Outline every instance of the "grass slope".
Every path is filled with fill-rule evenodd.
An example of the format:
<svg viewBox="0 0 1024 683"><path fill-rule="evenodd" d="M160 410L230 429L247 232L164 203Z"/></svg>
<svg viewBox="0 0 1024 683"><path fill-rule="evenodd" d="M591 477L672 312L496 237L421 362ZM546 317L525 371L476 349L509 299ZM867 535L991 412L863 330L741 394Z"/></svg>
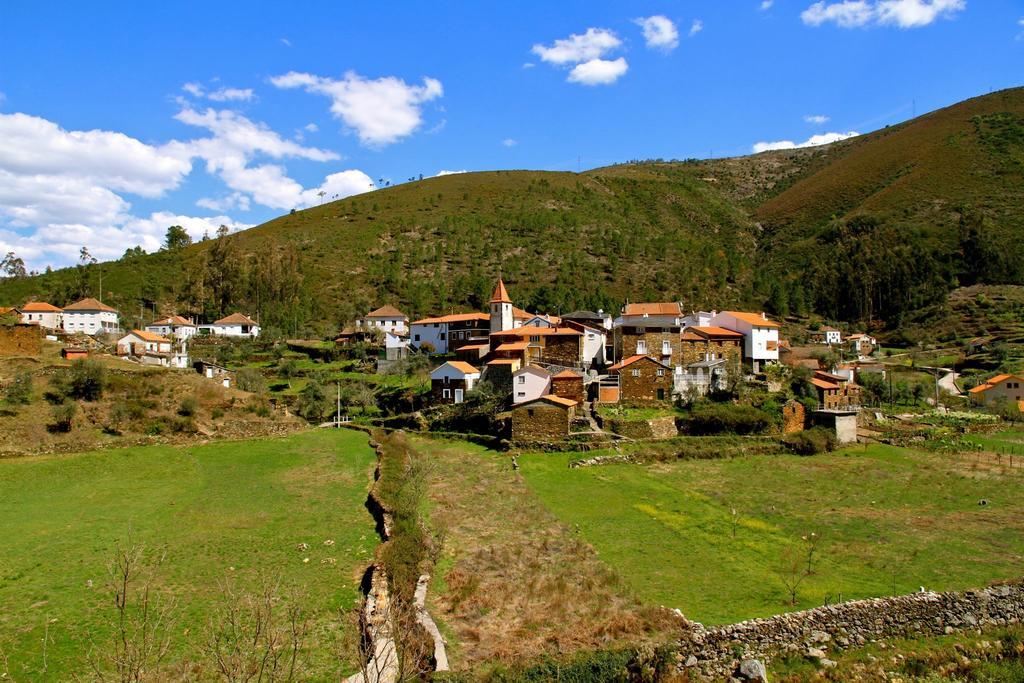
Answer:
<svg viewBox="0 0 1024 683"><path fill-rule="evenodd" d="M798 608L821 605L827 597L849 599L915 591L921 584L936 591L982 585L991 580L1018 576L1024 554L1024 474L974 466L957 458L874 445L810 459L791 456L754 456L727 460L679 462L646 466L622 465L567 469L568 455L530 455L519 458L528 485L563 522L577 528L605 562L619 572L645 602L679 608L690 618L709 623L723 623L790 610L779 568L787 548L803 549L802 537L813 532L820 537L813 574L800 586ZM732 508L738 511L736 537L732 537Z"/></svg>
<svg viewBox="0 0 1024 683"><path fill-rule="evenodd" d="M87 653L94 643L102 650L111 634L114 615L106 585L106 569L116 543L130 535L147 546L154 586L163 595L173 595L179 605L171 660L197 662L198 672L212 673L200 653L210 617L222 600L221 585L230 580L240 591L256 591L264 577L298 589L314 624L310 671L326 679L336 673L339 633L338 609L352 609L359 598L359 576L377 542L372 520L363 507L375 459L364 434L345 430L308 432L284 438L217 444L191 448L149 447L114 450L56 458L25 458L0 462L0 518L4 549L0 556L0 647L9 657L9 671L14 680L44 678L63 681L88 672ZM49 621L45 676L42 642ZM300 541L310 544L307 552L296 550Z"/></svg>

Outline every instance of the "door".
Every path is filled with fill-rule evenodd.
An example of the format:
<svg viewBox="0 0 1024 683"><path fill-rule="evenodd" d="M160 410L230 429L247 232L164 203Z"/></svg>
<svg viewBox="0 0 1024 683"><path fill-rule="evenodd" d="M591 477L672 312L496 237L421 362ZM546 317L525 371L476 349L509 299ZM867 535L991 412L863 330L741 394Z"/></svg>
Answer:
<svg viewBox="0 0 1024 683"><path fill-rule="evenodd" d="M463 402L464 393L463 389L455 389L454 397L454 403L458 404Z"/></svg>
<svg viewBox="0 0 1024 683"><path fill-rule="evenodd" d="M665 392L664 389L659 388L658 390L657 388L657 396L658 400L664 400L665 396Z"/></svg>

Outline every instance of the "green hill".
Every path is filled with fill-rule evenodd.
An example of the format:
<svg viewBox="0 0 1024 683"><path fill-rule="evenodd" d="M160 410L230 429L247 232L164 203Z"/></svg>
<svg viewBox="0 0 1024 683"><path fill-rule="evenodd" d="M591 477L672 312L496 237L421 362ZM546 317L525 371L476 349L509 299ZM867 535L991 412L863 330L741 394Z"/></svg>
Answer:
<svg viewBox="0 0 1024 683"><path fill-rule="evenodd" d="M899 125L833 145L722 160L630 164L574 173L505 171L451 175L404 184L286 215L244 232L181 249L5 282L0 285L0 303L17 304L32 296L60 303L98 291L101 270L104 298L129 315L147 317L145 309L178 310L212 318L234 309L260 314L264 323L288 333L329 331L372 306L391 301L414 316L463 307L482 308L500 271L520 307L555 312L582 307L615 310L627 299L679 299L693 307L764 306L778 314L817 312L834 319L882 321L894 327L910 312L940 304L958 286L1024 282L1024 217L1024 89L1013 89L970 100Z"/></svg>

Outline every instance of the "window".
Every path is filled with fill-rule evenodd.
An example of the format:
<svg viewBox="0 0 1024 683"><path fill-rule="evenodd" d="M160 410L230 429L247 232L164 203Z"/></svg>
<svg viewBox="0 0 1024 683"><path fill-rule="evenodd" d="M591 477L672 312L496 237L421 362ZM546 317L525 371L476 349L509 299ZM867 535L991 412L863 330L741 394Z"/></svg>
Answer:
<svg viewBox="0 0 1024 683"><path fill-rule="evenodd" d="M439 335L439 339L441 340L445 340L446 338L446 333L440 333Z"/></svg>
<svg viewBox="0 0 1024 683"><path fill-rule="evenodd" d="M518 397L525 397L525 391L521 391L517 392L517 394Z"/></svg>
<svg viewBox="0 0 1024 683"><path fill-rule="evenodd" d="M640 377L640 370L638 369L633 369L632 372L632 376L635 377Z"/></svg>
<svg viewBox="0 0 1024 683"><path fill-rule="evenodd" d="M637 354L646 354L647 350L646 341L644 340L638 340L637 343L636 350Z"/></svg>
<svg viewBox="0 0 1024 683"><path fill-rule="evenodd" d="M451 397L450 389L445 388L447 389L443 389L442 396L443 398L447 399Z"/></svg>
<svg viewBox="0 0 1024 683"><path fill-rule="evenodd" d="M666 340L667 341L663 341L662 348L662 355L671 355L672 351L671 342Z"/></svg>
<svg viewBox="0 0 1024 683"><path fill-rule="evenodd" d="M659 368L658 370L657 368L657 376L659 377L663 377L664 375L664 370Z"/></svg>
<svg viewBox="0 0 1024 683"><path fill-rule="evenodd" d="M414 341L418 342L421 340L419 334L415 334L417 335L414 335Z"/></svg>
<svg viewBox="0 0 1024 683"><path fill-rule="evenodd" d="M518 378L518 383L521 384L525 384L525 375L520 375Z"/></svg>
<svg viewBox="0 0 1024 683"><path fill-rule="evenodd" d="M532 335L534 336L530 336L530 342L533 343L539 343L540 341L540 336L536 335Z"/></svg>
<svg viewBox="0 0 1024 683"><path fill-rule="evenodd" d="M444 380L444 384L447 385L450 383L450 377L446 376L442 379Z"/></svg>

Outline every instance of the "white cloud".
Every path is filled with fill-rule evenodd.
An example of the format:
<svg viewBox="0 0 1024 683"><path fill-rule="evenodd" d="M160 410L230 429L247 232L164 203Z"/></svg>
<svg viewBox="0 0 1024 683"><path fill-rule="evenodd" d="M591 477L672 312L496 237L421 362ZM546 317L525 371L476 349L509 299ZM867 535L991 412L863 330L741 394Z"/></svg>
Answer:
<svg viewBox="0 0 1024 683"><path fill-rule="evenodd" d="M4 92L0 91L0 106L1 106L5 103L6 99L6 95Z"/></svg>
<svg viewBox="0 0 1024 683"><path fill-rule="evenodd" d="M767 151L792 149L810 147L828 144L858 136L859 132L851 131L846 133L833 132L811 136L809 139L801 143L797 143L793 141L786 140L771 142L759 142L752 146L755 154Z"/></svg>
<svg viewBox="0 0 1024 683"><path fill-rule="evenodd" d="M279 39L280 43L290 48L292 45L291 41L288 39L283 37Z"/></svg>
<svg viewBox="0 0 1024 683"><path fill-rule="evenodd" d="M521 65L523 69L531 69L535 67L535 63L531 62L525 62Z"/></svg>
<svg viewBox="0 0 1024 683"><path fill-rule="evenodd" d="M199 83L191 82L183 84L182 89L198 99L204 96L205 92L204 88Z"/></svg>
<svg viewBox="0 0 1024 683"><path fill-rule="evenodd" d="M346 170L328 175L319 187L306 190L302 192L299 206L311 206L321 203L321 199L325 202L366 192L376 189L376 185L368 175L358 170ZM325 193L322 199L319 195L321 191Z"/></svg>
<svg viewBox="0 0 1024 683"><path fill-rule="evenodd" d="M1024 31L1020 32L1022 33L1017 34L1016 39L1019 41L1024 40ZM1024 18L1020 18L1017 23L1023 30L1024 28ZM3 101L2 93L0 93L0 105Z"/></svg>
<svg viewBox="0 0 1024 683"><path fill-rule="evenodd" d="M760 7L761 11L766 11L772 7L774 3L774 0L762 0Z"/></svg>
<svg viewBox="0 0 1024 683"><path fill-rule="evenodd" d="M516 140L511 138L507 138L502 140L501 144L506 147L510 148L516 146L519 142Z"/></svg>
<svg viewBox="0 0 1024 683"><path fill-rule="evenodd" d="M662 15L654 15L654 16L638 18L633 21L641 27L647 47L668 52L676 48L679 43L679 36L677 27L671 20ZM691 29L691 37L702 28L702 23L696 19ZM698 29L694 30L699 25Z"/></svg>
<svg viewBox="0 0 1024 683"><path fill-rule="evenodd" d="M348 128L354 130L363 144L374 146L388 145L412 134L422 123L422 105L444 95L441 82L432 78L424 78L422 86L411 85L396 77L384 77L377 79L366 79L353 72L347 72L340 81L306 73L290 72L270 79L277 88L302 88L308 92L328 96L332 101L330 109L334 117L343 121Z"/></svg>
<svg viewBox="0 0 1024 683"><path fill-rule="evenodd" d="M939 18L950 18L966 8L966 0L843 0L839 2L829 2L825 0L819 0L802 12L801 17L804 23L811 26L820 26L826 23L834 23L841 28L853 28L866 26L870 24L881 25L891 25L906 29L923 27L929 25Z"/></svg>
<svg viewBox="0 0 1024 683"><path fill-rule="evenodd" d="M595 60L620 47L621 41L614 32L607 29L588 28L584 34L571 34L568 38L555 40L550 47L535 43L531 51L544 61L556 65L565 65Z"/></svg>
<svg viewBox="0 0 1024 683"><path fill-rule="evenodd" d="M698 19L694 19L692 23L689 33L689 37L693 37L703 30L704 25L702 20Z"/></svg>
<svg viewBox="0 0 1024 683"><path fill-rule="evenodd" d="M830 121L830 117L826 115L805 115L803 118L805 122L816 125L821 125L826 123Z"/></svg>
<svg viewBox="0 0 1024 683"><path fill-rule="evenodd" d="M318 124L310 122L304 126L304 130L308 132L317 132L319 129Z"/></svg>
<svg viewBox="0 0 1024 683"><path fill-rule="evenodd" d="M196 205L200 207L215 211L225 211L237 209L237 210L246 211L250 210L250 197L240 192L234 192L229 195L218 199L212 198L202 198L196 201Z"/></svg>
<svg viewBox="0 0 1024 683"><path fill-rule="evenodd" d="M464 169L461 170L454 170L456 171L448 170L442 170L437 173L434 177L439 177L443 176L461 174L469 172Z"/></svg>
<svg viewBox="0 0 1024 683"><path fill-rule="evenodd" d="M568 77L567 81L586 85L603 85L613 83L627 72L628 64L624 58L620 57L614 60L595 59L579 64L573 68Z"/></svg>
<svg viewBox="0 0 1024 683"><path fill-rule="evenodd" d="M217 102L236 101L250 101L253 97L253 89L227 88L222 88L208 94L209 99Z"/></svg>

